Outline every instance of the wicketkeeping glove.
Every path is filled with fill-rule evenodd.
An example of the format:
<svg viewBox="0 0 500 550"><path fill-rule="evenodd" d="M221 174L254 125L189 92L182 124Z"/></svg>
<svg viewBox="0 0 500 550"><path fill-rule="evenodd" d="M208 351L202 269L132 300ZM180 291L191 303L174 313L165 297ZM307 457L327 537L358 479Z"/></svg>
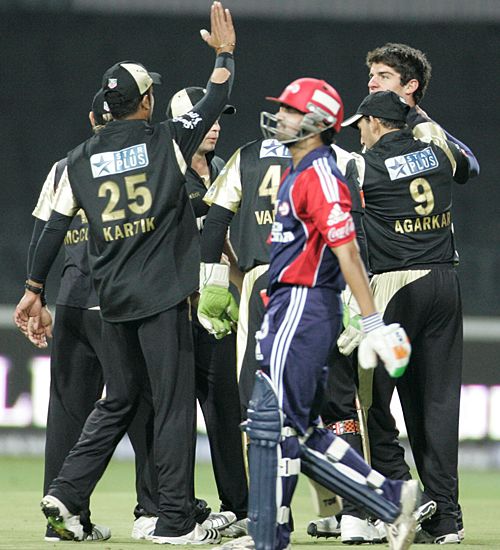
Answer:
<svg viewBox="0 0 500 550"><path fill-rule="evenodd" d="M360 323L361 317L359 306L349 287L348 287L342 292L343 310L343 322L344 330L338 338L337 343L340 352L348 357L359 344L362 339L363 335Z"/></svg>
<svg viewBox="0 0 500 550"><path fill-rule="evenodd" d="M232 295L228 290L229 284L229 266L222 264L209 264L201 263L200 268L200 296L198 304L198 319L204 328L218 339L222 338L230 333L233 325L238 321L238 306Z"/></svg>
<svg viewBox="0 0 500 550"><path fill-rule="evenodd" d="M365 336L359 345L358 356L359 365L365 369L374 369L377 365L377 355L382 361L387 371L391 377L397 378L403 375L408 364L411 353L411 345L404 329L398 324L385 325L380 314L376 313L361 319L361 325Z"/></svg>

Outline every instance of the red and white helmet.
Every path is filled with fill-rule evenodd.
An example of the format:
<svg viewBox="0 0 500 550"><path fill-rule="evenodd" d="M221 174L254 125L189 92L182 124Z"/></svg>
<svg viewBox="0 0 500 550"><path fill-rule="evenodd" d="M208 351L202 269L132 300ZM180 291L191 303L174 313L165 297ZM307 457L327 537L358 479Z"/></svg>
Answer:
<svg viewBox="0 0 500 550"><path fill-rule="evenodd" d="M323 123L327 127L333 127L337 133L340 131L344 115L344 108L342 100L336 89L323 80L312 78L300 78L289 84L283 91L279 97L267 97L266 99L291 107L305 114L313 114L318 121Z"/></svg>

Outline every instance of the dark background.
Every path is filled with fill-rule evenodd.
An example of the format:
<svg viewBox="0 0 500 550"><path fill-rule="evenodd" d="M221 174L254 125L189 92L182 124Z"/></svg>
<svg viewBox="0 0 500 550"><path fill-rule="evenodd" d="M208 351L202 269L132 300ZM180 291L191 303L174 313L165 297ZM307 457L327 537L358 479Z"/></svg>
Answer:
<svg viewBox="0 0 500 550"><path fill-rule="evenodd" d="M466 142L475 152L481 164L481 176L463 187L455 186L453 218L461 258L460 273L466 315L500 315L500 297L497 280L500 269L500 240L498 162L498 55L500 44L498 24L367 23L245 19L239 20L236 9L233 13L237 30L237 71L232 100L239 110L235 117L224 117L219 152L226 160L236 147L260 135L258 120L259 111L274 108L263 99L267 95L276 95L293 79L305 76L324 78L338 89L344 100L347 115L352 113L367 92L368 70L363 62L367 51L388 41L405 42L426 52L433 66L433 78L421 106L451 133ZM0 20L0 95L1 174L0 303L16 303L20 297L25 276L25 259L32 228L31 213L46 175L52 164L89 135L87 116L92 97L99 86L102 73L117 61L131 59L141 61L149 69L163 73L164 85L156 90L156 121L162 117L169 98L175 91L188 85L204 85L212 70L214 54L199 38L198 30L209 25L208 18L123 15L91 15L21 11L3 11ZM358 148L356 132L345 128L338 139L338 144L350 151Z"/></svg>

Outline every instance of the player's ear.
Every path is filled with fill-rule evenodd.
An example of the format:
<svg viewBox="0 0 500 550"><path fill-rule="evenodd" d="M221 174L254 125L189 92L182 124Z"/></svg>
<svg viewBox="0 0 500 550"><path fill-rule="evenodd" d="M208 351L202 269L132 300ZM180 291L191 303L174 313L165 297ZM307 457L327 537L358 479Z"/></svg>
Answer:
<svg viewBox="0 0 500 550"><path fill-rule="evenodd" d="M152 108L152 97L151 88L148 92L143 95L141 102L142 107L149 112Z"/></svg>
<svg viewBox="0 0 500 550"><path fill-rule="evenodd" d="M419 81L416 79L411 79L405 84L404 88L406 94L410 96L414 94L419 87Z"/></svg>
<svg viewBox="0 0 500 550"><path fill-rule="evenodd" d="M95 119L93 111L90 111L89 114L89 120L92 128L94 128L96 125Z"/></svg>

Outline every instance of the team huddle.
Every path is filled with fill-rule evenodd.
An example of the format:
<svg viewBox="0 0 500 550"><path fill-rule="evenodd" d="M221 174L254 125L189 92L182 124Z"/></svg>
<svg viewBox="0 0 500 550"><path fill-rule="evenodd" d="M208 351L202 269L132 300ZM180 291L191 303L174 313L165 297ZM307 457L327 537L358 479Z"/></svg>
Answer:
<svg viewBox="0 0 500 550"><path fill-rule="evenodd" d="M33 212L35 223L28 253L26 290L13 315L18 328L38 347L46 347L53 332L42 510L47 520L45 540L104 541L112 535L109 528L90 521L90 497L124 434L128 433L135 453L137 502L131 536L161 544L219 544L227 550L285 550L290 546L293 529L292 499L300 472L309 477L319 517L307 526L312 537L340 537L345 544L388 543L392 550L406 550L414 542L458 545L465 535L458 497L458 424L462 361L462 314L451 209L453 187L480 173L478 162L468 147L444 130L419 107L432 71L423 52L402 44L387 44L368 53L369 92L351 117L345 118L342 98L333 86L318 78L300 78L287 85L278 97L267 97L278 109L259 115L263 136L237 149L226 164L214 153L221 128L221 115L236 115L229 100L234 77L236 35L229 10L216 1L211 8L211 28L200 32L205 43L216 51L215 64L206 87L190 86L171 96L164 122L151 123L160 75L129 59L106 70L89 112L93 135L52 166ZM195 495L196 401L204 414L220 506L217 512ZM389 406L397 387L420 483L412 478ZM62 244L66 255L53 323L45 298L45 280ZM347 152L335 143L340 130L359 133L360 152Z"/></svg>

